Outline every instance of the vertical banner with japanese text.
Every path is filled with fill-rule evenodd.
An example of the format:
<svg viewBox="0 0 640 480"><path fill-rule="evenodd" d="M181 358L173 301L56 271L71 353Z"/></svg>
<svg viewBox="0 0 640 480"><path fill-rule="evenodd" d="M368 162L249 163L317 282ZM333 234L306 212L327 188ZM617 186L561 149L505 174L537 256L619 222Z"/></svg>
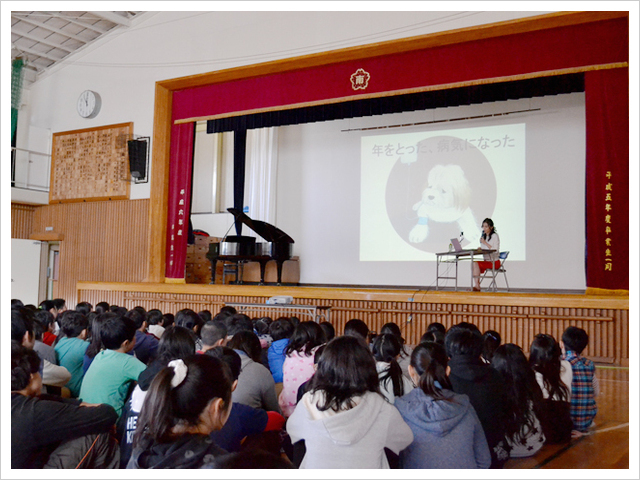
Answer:
<svg viewBox="0 0 640 480"><path fill-rule="evenodd" d="M629 290L629 74L628 67L585 72L585 91L587 135L586 156L586 280L588 289Z"/></svg>
<svg viewBox="0 0 640 480"><path fill-rule="evenodd" d="M195 123L186 123L172 126L169 176L167 225L166 270L165 276L167 281L184 280L185 276L186 251L188 232L191 197L192 163Z"/></svg>

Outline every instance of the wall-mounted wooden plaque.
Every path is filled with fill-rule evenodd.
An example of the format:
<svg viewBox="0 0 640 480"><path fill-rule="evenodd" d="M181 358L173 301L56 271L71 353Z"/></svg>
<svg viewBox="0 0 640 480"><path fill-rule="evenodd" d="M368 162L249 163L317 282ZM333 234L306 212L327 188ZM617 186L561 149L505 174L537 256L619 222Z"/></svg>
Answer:
<svg viewBox="0 0 640 480"><path fill-rule="evenodd" d="M133 122L72 131L54 133L52 144L51 177L49 203L128 199L130 192L130 177L127 147L127 141L133 137Z"/></svg>

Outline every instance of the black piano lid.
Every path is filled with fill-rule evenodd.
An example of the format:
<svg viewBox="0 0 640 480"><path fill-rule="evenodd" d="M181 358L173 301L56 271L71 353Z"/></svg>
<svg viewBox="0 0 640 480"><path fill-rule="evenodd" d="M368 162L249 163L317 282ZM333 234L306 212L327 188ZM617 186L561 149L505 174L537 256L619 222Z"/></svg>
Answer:
<svg viewBox="0 0 640 480"><path fill-rule="evenodd" d="M239 221L248 227L262 237L268 242L277 243L295 243L293 239L284 232L276 227L263 221L254 220L242 212L234 208L228 208L227 210L234 215L237 221Z"/></svg>

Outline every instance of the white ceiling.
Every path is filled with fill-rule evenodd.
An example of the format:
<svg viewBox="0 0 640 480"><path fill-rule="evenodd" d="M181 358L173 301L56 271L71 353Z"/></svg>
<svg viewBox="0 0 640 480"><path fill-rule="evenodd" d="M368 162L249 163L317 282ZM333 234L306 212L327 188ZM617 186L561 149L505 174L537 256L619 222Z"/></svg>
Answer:
<svg viewBox="0 0 640 480"><path fill-rule="evenodd" d="M57 12L49 11L45 12L11 11L12 61L21 56L25 62L25 83L31 83L37 80L37 76L78 50L97 40L114 29L129 28L132 17L144 12L126 11L92 11L71 11Z"/></svg>

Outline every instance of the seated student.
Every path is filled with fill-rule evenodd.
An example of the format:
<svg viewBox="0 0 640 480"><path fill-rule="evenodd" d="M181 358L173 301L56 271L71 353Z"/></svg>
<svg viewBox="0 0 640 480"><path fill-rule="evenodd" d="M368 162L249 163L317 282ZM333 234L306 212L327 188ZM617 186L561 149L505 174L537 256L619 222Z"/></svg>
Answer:
<svg viewBox="0 0 640 480"><path fill-rule="evenodd" d="M136 328L135 337L135 344L133 348L133 353L140 361L146 365L155 357L158 346L158 340L152 335L147 333L147 314L142 307L136 307L127 312L124 316L131 319L134 323Z"/></svg>
<svg viewBox="0 0 640 480"><path fill-rule="evenodd" d="M93 310L93 306L88 302L81 302L76 305L75 311L81 313L86 316Z"/></svg>
<svg viewBox="0 0 640 480"><path fill-rule="evenodd" d="M201 349L196 353L204 353L208 350L215 347L224 345L227 338L227 330L225 325L222 321L216 320L212 320L205 323L201 330L202 351Z"/></svg>
<svg viewBox="0 0 640 480"><path fill-rule="evenodd" d="M267 368L259 362L261 353L260 343L255 333L243 330L234 335L227 346L235 350L240 356L242 364L237 386L233 393L233 401L255 408L261 408L268 411L274 411L280 413L280 409L275 391L275 383L271 374Z"/></svg>
<svg viewBox="0 0 640 480"><path fill-rule="evenodd" d="M79 397L89 403L105 403L113 406L119 417L121 413L132 382L136 382L140 374L147 367L140 360L128 354L133 348L135 344L135 325L132 320L114 313L105 314L104 322L101 326L101 340L105 349L99 352L95 357L83 379Z"/></svg>
<svg viewBox="0 0 640 480"><path fill-rule="evenodd" d="M293 444L304 439L307 451L299 468L358 468L362 469L389 468L385 447L397 454L413 441L413 434L394 406L389 404L379 393L379 382L374 360L366 344L360 339L349 335L336 338L327 344L320 359L308 392L304 395L287 421L286 428Z"/></svg>
<svg viewBox="0 0 640 480"><path fill-rule="evenodd" d="M264 350L268 349L271 344L273 340L269 333L269 327L272 322L272 319L268 317L263 317L253 320L253 328L255 333L257 334L260 341L261 347Z"/></svg>
<svg viewBox="0 0 640 480"><path fill-rule="evenodd" d="M55 349L51 346L46 344L42 341L44 333L48 331L50 322L53 323L52 315L48 312L43 310L34 311L34 323L33 321L35 342L33 348L42 360L46 360L51 363L57 365L57 359Z"/></svg>
<svg viewBox="0 0 640 480"><path fill-rule="evenodd" d="M501 337L499 333L493 330L487 330L483 335L483 348L481 357L484 362L490 364L494 353L497 348L501 345Z"/></svg>
<svg viewBox="0 0 640 480"><path fill-rule="evenodd" d="M12 342L11 357L11 469L32 468L117 468L119 456L116 443L108 433L114 426L117 416L113 408L107 405L88 405L75 400L49 396L39 397L42 385L42 381L39 373L40 361L37 354L16 342Z"/></svg>
<svg viewBox="0 0 640 480"><path fill-rule="evenodd" d="M318 324L313 321L306 321L300 323L294 330L289 343L285 351L286 357L283 366L283 388L278 399L283 416L288 417L295 410L298 389L300 385L313 376L315 371L313 360L315 351L320 345L324 344L324 333Z"/></svg>
<svg viewBox="0 0 640 480"><path fill-rule="evenodd" d="M329 322L328 321L324 321L319 323L319 324L323 331L325 335L325 342L327 343L332 340L335 336L335 329L333 325Z"/></svg>
<svg viewBox="0 0 640 480"><path fill-rule="evenodd" d="M220 360L207 355L193 355L181 360L174 360L157 374L150 386L141 411L133 444L133 452L127 468L198 468L212 463L226 452L215 444L210 437L210 433L223 427L230 415L232 378L228 366Z"/></svg>
<svg viewBox="0 0 640 480"><path fill-rule="evenodd" d="M283 379L282 368L286 357L285 352L294 329L293 325L287 317L280 317L269 326L269 333L273 340L268 350L268 358L269 368L276 383L282 383Z"/></svg>
<svg viewBox="0 0 640 480"><path fill-rule="evenodd" d="M449 379L455 393L466 394L475 410L482 425L492 457L491 468L502 468L509 456L505 438L506 423L505 412L507 404L503 378L491 365L486 364L481 360L482 344L482 335L476 327L467 323L462 322L448 329L445 339L445 349L450 359L449 364L450 370Z"/></svg>
<svg viewBox="0 0 640 480"><path fill-rule="evenodd" d="M198 314L202 320L203 324L213 319L211 312L208 310L203 310L199 312L198 313Z"/></svg>
<svg viewBox="0 0 640 480"><path fill-rule="evenodd" d="M373 344L372 351L374 357L376 361L376 368L379 375L380 383L380 390L382 394L389 403L393 404L397 398L409 393L414 387L412 381L404 375L400 366L397 360L401 352L402 346L396 336L388 333L384 333L376 337Z"/></svg>
<svg viewBox="0 0 640 480"><path fill-rule="evenodd" d="M283 417L276 412L267 412L262 409L257 409L234 401L229 418L222 429L213 432L209 435L217 445L229 452L237 452L241 450L243 440L251 436L255 436L268 431L276 432L282 428L285 422ZM229 366L233 380L232 391L236 388L241 368L241 358L237 352L229 347L218 346L206 351L206 354L223 361ZM270 448L275 454L280 452L280 442L278 434L278 440Z"/></svg>
<svg viewBox="0 0 640 480"><path fill-rule="evenodd" d="M36 344L35 335L37 321L35 320L34 313L24 307L19 307L11 309L11 339L29 349L33 350ZM69 382L71 375L67 369L50 362L45 359L41 359L41 364L40 369L43 386L43 390L46 386L47 391L52 390L57 390L59 394L59 389Z"/></svg>
<svg viewBox="0 0 640 480"><path fill-rule="evenodd" d="M74 311L68 311L60 315L60 334L54 344L54 348L57 355L59 365L65 367L71 375L69 382L65 385L69 390L72 397L77 398L79 394L82 381L84 375L83 368L84 356L89 344L86 340L88 327L88 319L83 315Z"/></svg>
<svg viewBox="0 0 640 480"><path fill-rule="evenodd" d="M368 344L370 340L369 336L370 332L368 327L365 322L359 319L352 319L345 323L344 331L344 335L356 336L364 340Z"/></svg>
<svg viewBox="0 0 640 480"><path fill-rule="evenodd" d="M571 433L573 425L570 413L570 388L572 381L572 367L566 360L561 360L561 347L551 335L543 334L537 334L530 347L529 364L535 372L536 379L542 391L544 401L539 416L546 439L546 443L565 443L571 441Z"/></svg>
<svg viewBox="0 0 640 480"><path fill-rule="evenodd" d="M149 333L159 340L164 332L165 328L164 321L164 317L162 313L159 309L152 309L147 312L148 333Z"/></svg>
<svg viewBox="0 0 640 480"><path fill-rule="evenodd" d="M175 317L175 324L179 326L187 328L191 330L195 333L196 337L196 350L201 352L202 348L202 342L200 338L200 329L204 323L198 314L194 311L190 309L183 309L178 311Z"/></svg>
<svg viewBox="0 0 640 480"><path fill-rule="evenodd" d="M596 375L595 366L592 361L580 355L588 344L589 338L585 330L571 325L564 332L562 336L562 344L564 352L563 358L571 365L572 371L571 394L571 415L573 426L572 436L578 437L586 433L593 424L593 420L597 413L597 407L595 398L598 394L598 384Z"/></svg>
<svg viewBox="0 0 640 480"><path fill-rule="evenodd" d="M410 380L408 372L408 367L410 363L412 349L406 345L406 341L402 336L400 328L396 323L389 322L382 326L380 331L380 335L385 334L391 334L395 336L400 343L401 349L397 361L407 379Z"/></svg>
<svg viewBox="0 0 640 480"><path fill-rule="evenodd" d="M510 452L510 457L515 458L532 456L536 454L544 444L546 439L536 413L541 410L543 397L542 392L526 357L519 346L511 343L507 343L497 348L493 355L491 364L502 376L504 380L507 401L505 410L506 416L506 429L505 436Z"/></svg>
<svg viewBox="0 0 640 480"><path fill-rule="evenodd" d="M55 341L57 337L54 333L56 323L53 315L49 310L39 309L34 313L35 317L43 327L44 330L42 334L42 341L45 345L52 346Z"/></svg>
<svg viewBox="0 0 640 480"><path fill-rule="evenodd" d="M86 373L96 355L105 348L102 343L101 334L101 327L107 317L105 314L99 314L94 316L91 325L91 339L85 353L83 361L83 372Z"/></svg>
<svg viewBox="0 0 640 480"><path fill-rule="evenodd" d="M95 309L96 313L100 314L102 313L106 313L110 311L110 306L108 302L103 302L96 303Z"/></svg>
<svg viewBox="0 0 640 480"><path fill-rule="evenodd" d="M123 409L122 417L125 417L120 446L121 468L125 468L131 456L133 440L138 418L148 390L155 376L173 360L182 359L195 354L195 335L192 330L175 325L166 328L165 332L160 340L156 357L138 377L138 382Z"/></svg>
<svg viewBox="0 0 640 480"><path fill-rule="evenodd" d="M491 463L491 457L482 426L467 396L454 393L446 373L447 365L447 357L443 346L434 342L420 343L413 351L409 371L414 382L419 386L401 398L396 399L395 405L403 418L412 430L414 437L412 444L400 453L400 468L428 468L451 469L488 468Z"/></svg>

